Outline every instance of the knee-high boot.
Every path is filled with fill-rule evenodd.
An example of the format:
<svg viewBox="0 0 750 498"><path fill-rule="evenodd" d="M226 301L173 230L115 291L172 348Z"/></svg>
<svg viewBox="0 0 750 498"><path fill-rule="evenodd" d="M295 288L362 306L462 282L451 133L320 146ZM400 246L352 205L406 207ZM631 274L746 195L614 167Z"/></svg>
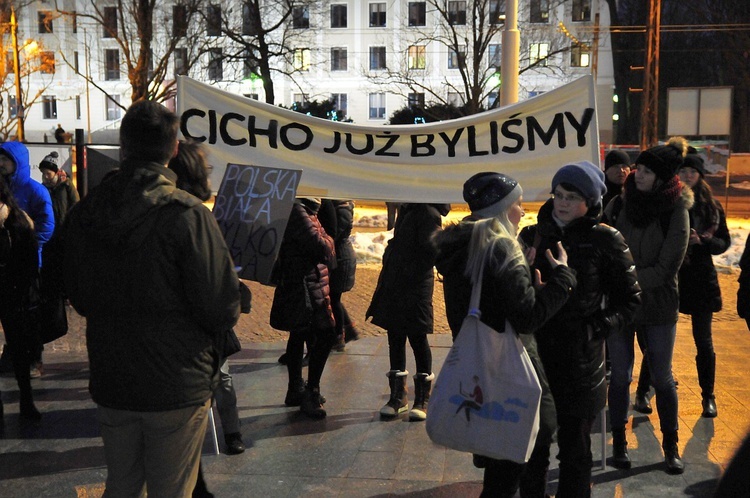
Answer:
<svg viewBox="0 0 750 498"><path fill-rule="evenodd" d="M717 416L717 409L715 401L714 389L715 379L716 358L715 353L696 355L696 364L699 382L702 393L702 407L703 409L702 416L708 418L712 418Z"/></svg>

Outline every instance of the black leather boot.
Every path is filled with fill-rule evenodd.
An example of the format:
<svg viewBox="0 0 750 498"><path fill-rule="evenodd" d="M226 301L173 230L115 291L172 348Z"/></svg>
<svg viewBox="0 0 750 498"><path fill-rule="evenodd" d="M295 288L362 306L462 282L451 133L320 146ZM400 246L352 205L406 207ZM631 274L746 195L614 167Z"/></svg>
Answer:
<svg viewBox="0 0 750 498"><path fill-rule="evenodd" d="M321 401L322 397L319 388L312 388L306 387L303 399L300 405L300 411L311 419L320 420L326 417L327 413L323 407Z"/></svg>
<svg viewBox="0 0 750 498"><path fill-rule="evenodd" d="M613 451L612 466L619 469L631 469L632 463L628 453L626 436L624 427L622 428L612 429L613 441Z"/></svg>
<svg viewBox="0 0 750 498"><path fill-rule="evenodd" d="M713 418L717 416L717 410L714 393L715 374L716 358L714 353L706 355L696 355L696 364L699 382L702 393L702 409L703 407L702 417L709 418Z"/></svg>
<svg viewBox="0 0 750 498"><path fill-rule="evenodd" d="M653 410L649 399L649 395L648 391L642 392L636 389L635 399L633 405L633 409L641 413L647 414L651 414Z"/></svg>
<svg viewBox="0 0 750 498"><path fill-rule="evenodd" d="M662 446L665 455L666 471L670 474L682 474L684 471L684 464L679 454L678 445L678 436L676 431L672 432L664 432Z"/></svg>

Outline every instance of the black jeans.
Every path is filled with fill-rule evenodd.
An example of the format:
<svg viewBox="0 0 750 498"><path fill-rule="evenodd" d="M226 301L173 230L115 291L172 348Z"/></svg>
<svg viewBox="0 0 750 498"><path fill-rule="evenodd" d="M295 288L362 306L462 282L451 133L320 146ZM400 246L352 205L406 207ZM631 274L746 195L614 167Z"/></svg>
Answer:
<svg viewBox="0 0 750 498"><path fill-rule="evenodd" d="M520 494L522 498L544 498L545 495L549 462L549 442L541 444L536 444L529 460L525 465L506 460L485 459L486 464L484 473L483 488L480 498L512 498L520 488Z"/></svg>

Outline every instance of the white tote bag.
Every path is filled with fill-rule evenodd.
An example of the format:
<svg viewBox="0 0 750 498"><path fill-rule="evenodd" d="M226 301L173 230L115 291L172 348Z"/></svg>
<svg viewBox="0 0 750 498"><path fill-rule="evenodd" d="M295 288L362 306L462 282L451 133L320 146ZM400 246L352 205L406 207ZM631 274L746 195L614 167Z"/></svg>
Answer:
<svg viewBox="0 0 750 498"><path fill-rule="evenodd" d="M469 312L437 378L430 400L426 424L427 433L433 442L456 450L469 452L497 459L523 463L528 461L534 446L539 428L539 410L541 395L541 386L528 354L510 323L506 321L504 333L499 333L479 320L479 305L482 278L480 272L478 284L473 287Z"/></svg>

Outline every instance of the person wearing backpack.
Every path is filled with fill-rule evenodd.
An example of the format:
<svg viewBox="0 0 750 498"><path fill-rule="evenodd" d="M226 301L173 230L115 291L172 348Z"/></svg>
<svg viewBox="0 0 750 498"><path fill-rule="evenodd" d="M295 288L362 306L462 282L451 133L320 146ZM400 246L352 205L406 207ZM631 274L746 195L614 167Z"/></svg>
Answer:
<svg viewBox="0 0 750 498"><path fill-rule="evenodd" d="M608 340L612 369L608 398L613 440L613 465L617 468L626 469L631 467L625 432L630 402L630 388L634 357L634 335L637 330L643 343L656 395L656 406L659 417L667 473L680 474L684 472L684 465L678 450L678 398L672 371L672 362L679 308L677 275L687 250L690 228L688 211L693 203L693 191L680 181L677 174L687 150L687 141L681 137L673 137L668 143L644 150L637 158L635 172L627 177L621 199L622 207L619 215L614 213L617 198L613 199L604 211L613 226L621 232L631 251L642 291L642 305L636 310L633 327L611 334ZM668 225L664 231L664 221L668 218Z"/></svg>

